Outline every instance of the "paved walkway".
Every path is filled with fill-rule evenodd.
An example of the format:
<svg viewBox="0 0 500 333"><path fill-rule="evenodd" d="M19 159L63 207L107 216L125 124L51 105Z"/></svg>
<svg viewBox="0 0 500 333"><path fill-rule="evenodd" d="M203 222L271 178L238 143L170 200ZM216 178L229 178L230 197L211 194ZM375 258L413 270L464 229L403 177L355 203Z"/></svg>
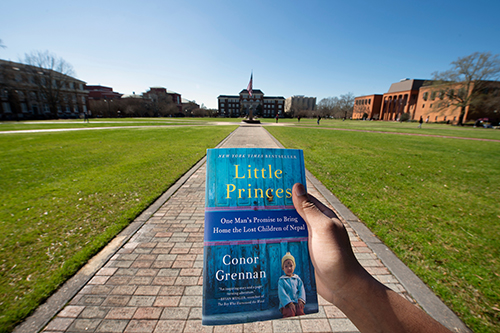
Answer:
<svg viewBox="0 0 500 333"><path fill-rule="evenodd" d="M205 164L203 159L94 258L74 277L22 324L14 332L43 332L47 333L76 332L357 332L356 328L341 311L319 296L319 314L272 321L224 326L201 326L204 204L205 190ZM467 332L466 328L454 314L439 301L379 240L318 181L308 172L308 190L326 204L335 209L345 222L356 255L363 266L379 280L411 301L418 304L448 327L458 332ZM281 146L262 126L242 125L218 147L264 147L275 148Z"/></svg>

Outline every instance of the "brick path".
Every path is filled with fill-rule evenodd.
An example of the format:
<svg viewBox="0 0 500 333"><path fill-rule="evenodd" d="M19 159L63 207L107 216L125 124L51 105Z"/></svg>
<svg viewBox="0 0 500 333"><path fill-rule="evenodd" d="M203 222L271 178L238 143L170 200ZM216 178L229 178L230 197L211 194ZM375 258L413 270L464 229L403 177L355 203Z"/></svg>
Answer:
<svg viewBox="0 0 500 333"><path fill-rule="evenodd" d="M263 322L222 326L201 326L204 204L205 190L205 163L189 178L142 226L111 258L43 329L44 333L79 332L357 332L356 327L336 307L319 297L319 313L300 317ZM352 229L346 224L355 253L362 265L374 276L389 287L411 300L402 285ZM278 147L262 127L246 127L242 126L224 143L223 147L240 146ZM328 203L308 178L308 191L324 202Z"/></svg>

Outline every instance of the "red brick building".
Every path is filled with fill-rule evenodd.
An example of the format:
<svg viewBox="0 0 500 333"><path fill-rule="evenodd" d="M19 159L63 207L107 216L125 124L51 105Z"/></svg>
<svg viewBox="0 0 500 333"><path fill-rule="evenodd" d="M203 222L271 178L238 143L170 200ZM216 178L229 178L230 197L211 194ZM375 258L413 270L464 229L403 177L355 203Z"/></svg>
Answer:
<svg viewBox="0 0 500 333"><path fill-rule="evenodd" d="M148 91L142 94L143 98L152 100L153 102L156 101L161 98L167 96L171 97L173 103L177 106L179 113L182 113L182 101L181 94L175 92L169 91L168 92L166 88L160 87L151 87Z"/></svg>
<svg viewBox="0 0 500 333"><path fill-rule="evenodd" d="M353 119L379 119L382 100L383 95L375 94L371 95L356 97L355 100L353 110Z"/></svg>
<svg viewBox="0 0 500 333"><path fill-rule="evenodd" d="M119 94L119 93L113 91L113 88L99 85L87 85L85 89L89 91L89 99L94 100L99 100L103 99L105 100L120 99L123 94Z"/></svg>
<svg viewBox="0 0 500 333"><path fill-rule="evenodd" d="M454 124L458 123L462 110L449 99L450 94L464 93L463 83L435 85L432 80L425 80L405 79L391 85L388 92L382 95L369 95L356 97L353 112L353 119L362 119L364 114L368 115L367 119L394 121L398 121L403 114L407 114L409 120L417 121L422 117L425 122L448 122ZM480 95L497 98L496 100L489 98L480 103L464 107L463 123L481 118L486 118L500 120L500 82L494 81L482 81L478 82L472 82L468 92L477 95L479 101L483 100Z"/></svg>

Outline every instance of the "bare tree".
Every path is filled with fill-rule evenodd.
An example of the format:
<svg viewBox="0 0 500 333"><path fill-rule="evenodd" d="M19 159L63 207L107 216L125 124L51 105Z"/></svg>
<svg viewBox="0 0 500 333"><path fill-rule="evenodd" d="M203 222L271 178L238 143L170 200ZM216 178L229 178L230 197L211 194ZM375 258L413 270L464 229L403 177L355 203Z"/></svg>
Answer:
<svg viewBox="0 0 500 333"><path fill-rule="evenodd" d="M463 124L466 107L484 104L488 96L484 93L491 85L491 81L497 81L500 77L500 59L498 55L493 55L489 52L476 52L471 55L459 58L451 63L452 68L443 72L434 72L432 85L434 88L432 94L439 94L440 98L446 97L447 103L435 103L435 107L442 108L453 106L460 108L460 115L458 121L459 126Z"/></svg>
<svg viewBox="0 0 500 333"><path fill-rule="evenodd" d="M339 107L340 112L344 118L349 119L347 118L352 118L354 104L354 100L355 98L353 93L349 92L349 93L342 95L340 95L338 108Z"/></svg>
<svg viewBox="0 0 500 333"><path fill-rule="evenodd" d="M30 77L29 80L36 85L49 106L50 112L52 117L57 117L58 109L64 97L62 91L69 83L73 81L70 76L74 75L74 71L72 65L67 62L63 59L59 58L55 55L48 52L35 51L26 55L23 61L27 66L27 72Z"/></svg>

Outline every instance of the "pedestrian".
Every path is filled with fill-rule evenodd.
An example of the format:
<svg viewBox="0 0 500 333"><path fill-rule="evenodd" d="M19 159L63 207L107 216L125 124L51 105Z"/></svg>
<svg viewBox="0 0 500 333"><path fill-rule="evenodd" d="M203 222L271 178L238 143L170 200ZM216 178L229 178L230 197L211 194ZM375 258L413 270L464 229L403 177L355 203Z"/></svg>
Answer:
<svg viewBox="0 0 500 333"><path fill-rule="evenodd" d="M297 117L298 121L299 123L300 121L301 117L299 116Z"/></svg>
<svg viewBox="0 0 500 333"><path fill-rule="evenodd" d="M419 123L418 129L419 128L423 127L422 126L423 120L422 116L420 116Z"/></svg>
<svg viewBox="0 0 500 333"><path fill-rule="evenodd" d="M317 120L317 124L319 125L320 124L321 116L318 115Z"/></svg>
<svg viewBox="0 0 500 333"><path fill-rule="evenodd" d="M279 115L280 114L276 114L276 123L278 123Z"/></svg>

